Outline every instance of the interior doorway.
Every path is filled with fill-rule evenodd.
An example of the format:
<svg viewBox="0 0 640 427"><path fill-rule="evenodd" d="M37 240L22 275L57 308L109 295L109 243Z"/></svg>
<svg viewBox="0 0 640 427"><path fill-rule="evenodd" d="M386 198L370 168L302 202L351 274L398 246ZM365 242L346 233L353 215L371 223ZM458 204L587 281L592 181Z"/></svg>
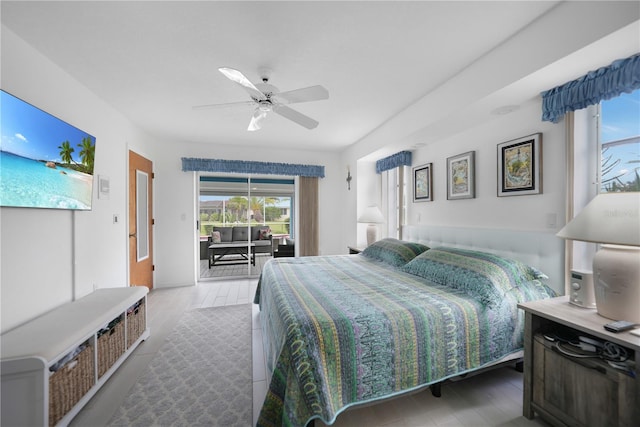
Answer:
<svg viewBox="0 0 640 427"><path fill-rule="evenodd" d="M265 263L277 254L279 247L288 243L291 250L294 244L295 198L295 180L290 177L283 178L240 175L215 175L203 174L198 177L199 186L198 193L198 268L200 280L235 277L255 277L259 276Z"/></svg>

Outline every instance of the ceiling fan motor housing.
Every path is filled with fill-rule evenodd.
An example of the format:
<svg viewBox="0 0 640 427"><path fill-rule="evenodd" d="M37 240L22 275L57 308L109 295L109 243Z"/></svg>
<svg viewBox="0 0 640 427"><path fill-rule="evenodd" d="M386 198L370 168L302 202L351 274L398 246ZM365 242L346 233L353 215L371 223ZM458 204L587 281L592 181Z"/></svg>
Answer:
<svg viewBox="0 0 640 427"><path fill-rule="evenodd" d="M254 86L260 91L269 99L272 95L280 92L278 88L266 82L262 83L258 83Z"/></svg>

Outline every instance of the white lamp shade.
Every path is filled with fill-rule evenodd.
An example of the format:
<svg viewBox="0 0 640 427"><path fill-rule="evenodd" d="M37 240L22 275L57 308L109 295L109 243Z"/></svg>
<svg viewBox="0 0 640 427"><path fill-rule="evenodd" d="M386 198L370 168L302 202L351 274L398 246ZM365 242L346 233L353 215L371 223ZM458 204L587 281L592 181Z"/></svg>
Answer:
<svg viewBox="0 0 640 427"><path fill-rule="evenodd" d="M358 218L358 222L362 223L377 224L384 223L385 221L381 211L377 206L373 205L366 208L362 215Z"/></svg>
<svg viewBox="0 0 640 427"><path fill-rule="evenodd" d="M585 208L562 229L557 234L560 238L598 243L603 243L634 246L640 246L640 193L636 192L630 193L605 193L597 195Z"/></svg>
<svg viewBox="0 0 640 427"><path fill-rule="evenodd" d="M591 242L604 244L593 259L593 272L596 307L600 315L615 320L625 320L640 323L640 247L640 193L604 193L598 195L556 235L566 239Z"/></svg>

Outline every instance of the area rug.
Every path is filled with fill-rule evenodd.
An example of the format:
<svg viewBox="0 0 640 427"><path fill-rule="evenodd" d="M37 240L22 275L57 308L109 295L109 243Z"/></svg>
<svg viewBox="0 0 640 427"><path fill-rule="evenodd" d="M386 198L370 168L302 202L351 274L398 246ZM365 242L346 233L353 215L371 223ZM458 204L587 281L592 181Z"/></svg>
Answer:
<svg viewBox="0 0 640 427"><path fill-rule="evenodd" d="M231 426L246 427L252 425L252 385L251 308L249 304L191 310L186 312L160 349L110 421L110 426Z"/></svg>

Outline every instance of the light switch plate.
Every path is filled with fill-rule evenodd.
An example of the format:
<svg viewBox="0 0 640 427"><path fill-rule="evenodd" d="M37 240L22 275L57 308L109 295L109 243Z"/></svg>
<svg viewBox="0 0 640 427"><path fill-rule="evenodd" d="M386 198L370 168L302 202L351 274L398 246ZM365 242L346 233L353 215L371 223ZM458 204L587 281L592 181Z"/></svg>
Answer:
<svg viewBox="0 0 640 427"><path fill-rule="evenodd" d="M547 213L546 216L546 224L547 228L553 229L557 227L557 214L553 213Z"/></svg>

